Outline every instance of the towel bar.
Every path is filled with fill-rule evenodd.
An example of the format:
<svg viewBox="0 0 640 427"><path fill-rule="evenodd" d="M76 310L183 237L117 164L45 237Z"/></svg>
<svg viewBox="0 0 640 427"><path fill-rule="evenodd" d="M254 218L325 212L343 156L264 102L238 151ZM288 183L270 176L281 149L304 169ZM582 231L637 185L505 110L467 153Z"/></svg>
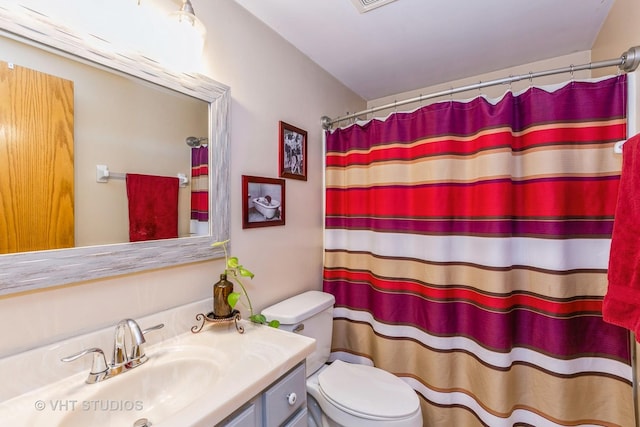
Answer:
<svg viewBox="0 0 640 427"><path fill-rule="evenodd" d="M100 183L107 183L110 178L117 179L126 179L126 173L110 172L107 165L96 165L96 181ZM176 175L179 180L179 187L185 187L189 184L189 180L186 175L187 174L179 173Z"/></svg>

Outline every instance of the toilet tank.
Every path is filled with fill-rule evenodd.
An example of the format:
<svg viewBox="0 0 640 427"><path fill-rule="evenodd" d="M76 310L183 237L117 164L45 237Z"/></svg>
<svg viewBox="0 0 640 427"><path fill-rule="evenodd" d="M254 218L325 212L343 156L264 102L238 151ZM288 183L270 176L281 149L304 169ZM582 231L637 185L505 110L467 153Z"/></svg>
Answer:
<svg viewBox="0 0 640 427"><path fill-rule="evenodd" d="M316 350L306 358L307 377L313 373L326 363L329 357L331 346L333 314L335 299L333 295L319 291L308 291L289 298L264 309L261 313L269 320L279 320L281 329L307 336L316 339Z"/></svg>

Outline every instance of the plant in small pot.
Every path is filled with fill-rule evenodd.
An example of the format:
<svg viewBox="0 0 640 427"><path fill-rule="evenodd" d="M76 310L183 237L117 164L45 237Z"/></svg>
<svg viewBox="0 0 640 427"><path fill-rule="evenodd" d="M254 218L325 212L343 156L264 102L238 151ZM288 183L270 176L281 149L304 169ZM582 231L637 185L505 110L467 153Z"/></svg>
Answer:
<svg viewBox="0 0 640 427"><path fill-rule="evenodd" d="M249 320L255 323L268 325L275 328L279 327L279 321L275 320L268 321L263 314L254 314L252 304L245 286L242 281L241 277L247 277L251 279L255 276L253 273L240 264L237 257L229 257L226 246L229 240L217 242L212 245L214 247L222 247L225 255L225 272L221 275L221 279L214 287L214 315L216 311L218 307L218 312L233 311L239 302L244 304L243 299L246 300L246 307L249 311ZM242 293L233 291L233 285L226 279L229 279L240 286Z"/></svg>

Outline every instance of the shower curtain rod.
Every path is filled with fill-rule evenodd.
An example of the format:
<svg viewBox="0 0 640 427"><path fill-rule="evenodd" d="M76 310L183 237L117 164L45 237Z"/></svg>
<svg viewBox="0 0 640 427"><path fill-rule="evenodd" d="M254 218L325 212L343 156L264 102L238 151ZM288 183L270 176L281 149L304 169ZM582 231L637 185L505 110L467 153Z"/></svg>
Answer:
<svg viewBox="0 0 640 427"><path fill-rule="evenodd" d="M443 96L504 84L508 84L519 81L552 75L566 73L572 73L576 71L589 70L614 66L618 66L621 71L628 72L634 72L640 63L640 46L634 46L629 49L618 58L579 65L572 65L568 67L537 72L532 72L488 81L437 92L387 104L332 119L325 115L321 119L322 128L326 130L331 129L332 125L341 121L347 120L379 111Z"/></svg>

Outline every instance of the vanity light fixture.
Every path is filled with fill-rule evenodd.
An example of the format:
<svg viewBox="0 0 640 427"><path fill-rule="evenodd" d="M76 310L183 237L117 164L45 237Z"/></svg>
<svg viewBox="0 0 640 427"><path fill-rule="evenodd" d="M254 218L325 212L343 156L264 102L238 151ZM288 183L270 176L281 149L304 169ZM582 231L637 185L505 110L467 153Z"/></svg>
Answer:
<svg viewBox="0 0 640 427"><path fill-rule="evenodd" d="M196 17L195 12L190 0L183 0L182 4L179 10L171 13L170 15L173 19L192 27L197 34L203 39L206 34L206 30L204 24Z"/></svg>
<svg viewBox="0 0 640 427"><path fill-rule="evenodd" d="M183 0L183 2L179 12L183 13L192 19L196 19L194 9L190 1L191 0Z"/></svg>
<svg viewBox="0 0 640 427"><path fill-rule="evenodd" d="M396 0L352 0L352 1L360 13L364 13L385 5L395 1Z"/></svg>
<svg viewBox="0 0 640 427"><path fill-rule="evenodd" d="M170 13L172 44L177 47L173 51L173 55L178 55L172 59L172 62L185 71L193 71L199 68L200 64L206 35L206 29L203 23L196 17L195 12L190 0L183 0L180 10Z"/></svg>

